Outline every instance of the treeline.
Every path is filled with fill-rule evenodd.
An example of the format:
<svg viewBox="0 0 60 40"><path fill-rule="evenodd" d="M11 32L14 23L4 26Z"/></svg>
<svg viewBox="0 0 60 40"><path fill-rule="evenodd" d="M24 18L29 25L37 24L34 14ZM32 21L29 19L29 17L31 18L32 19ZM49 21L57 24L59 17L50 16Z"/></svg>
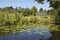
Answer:
<svg viewBox="0 0 60 40"><path fill-rule="evenodd" d="M34 17L37 13L41 12L45 12L47 11L42 9L44 8L40 8L38 11L37 9L34 5L33 7L29 9L30 8L24 8L18 7L14 8L12 7L8 7L0 8L0 11L2 11L6 13L6 12L9 13L19 13L24 15L25 16L33 15Z"/></svg>

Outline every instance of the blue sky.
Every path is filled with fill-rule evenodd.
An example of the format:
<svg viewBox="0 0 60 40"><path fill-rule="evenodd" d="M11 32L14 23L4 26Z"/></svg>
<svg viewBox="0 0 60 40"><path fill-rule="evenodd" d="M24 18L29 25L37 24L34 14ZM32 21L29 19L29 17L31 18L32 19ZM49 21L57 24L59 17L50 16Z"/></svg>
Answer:
<svg viewBox="0 0 60 40"><path fill-rule="evenodd" d="M35 0L0 0L0 7L2 7L11 6L15 8L16 7L20 7L27 8L25 7L32 8L32 6L36 6L38 8L36 9L43 8L47 10L49 9L49 2L48 4L45 0L44 3L46 4L40 4L36 2L33 1Z"/></svg>

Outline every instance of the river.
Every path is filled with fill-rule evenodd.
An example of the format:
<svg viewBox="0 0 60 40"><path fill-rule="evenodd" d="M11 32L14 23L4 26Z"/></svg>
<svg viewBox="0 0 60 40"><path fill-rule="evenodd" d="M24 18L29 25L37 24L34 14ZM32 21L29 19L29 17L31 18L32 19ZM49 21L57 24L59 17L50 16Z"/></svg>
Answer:
<svg viewBox="0 0 60 40"><path fill-rule="evenodd" d="M60 31L56 32L57 31L52 32L51 33L50 28L45 25L41 25L43 26L39 26L38 28L31 28L28 30L23 32L11 33L11 32L5 35L1 35L0 33L1 37L0 35L0 40L60 40L59 36L60 38ZM4 34L4 33L3 32L3 34Z"/></svg>

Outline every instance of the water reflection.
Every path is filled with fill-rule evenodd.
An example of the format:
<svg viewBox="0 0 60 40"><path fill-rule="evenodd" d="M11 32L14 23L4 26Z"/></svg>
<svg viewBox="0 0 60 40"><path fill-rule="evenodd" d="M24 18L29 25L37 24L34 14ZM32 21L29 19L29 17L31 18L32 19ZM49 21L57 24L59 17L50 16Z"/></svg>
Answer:
<svg viewBox="0 0 60 40"><path fill-rule="evenodd" d="M4 36L0 36L0 40L38 40L42 39L43 40L47 40L52 36L50 32L49 33L49 29L46 27L43 28L41 27L37 29L33 29L31 28L29 32L29 30L21 33L22 32L19 32L15 34L12 33L8 35Z"/></svg>

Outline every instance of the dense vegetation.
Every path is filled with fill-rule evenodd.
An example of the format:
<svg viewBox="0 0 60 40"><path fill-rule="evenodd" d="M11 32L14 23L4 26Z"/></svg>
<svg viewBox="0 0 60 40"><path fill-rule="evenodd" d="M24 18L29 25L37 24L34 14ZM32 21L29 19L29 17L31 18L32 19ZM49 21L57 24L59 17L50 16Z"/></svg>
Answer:
<svg viewBox="0 0 60 40"><path fill-rule="evenodd" d="M37 16L38 11L37 8L34 6L30 10L29 8L21 8L21 7L13 8L13 7L4 7L4 8L0 8L0 32L10 32L10 31L13 31L16 32L17 30L21 30L21 29L24 30L25 29L25 30L29 28L28 26L34 25L37 24L37 25L41 23L44 22L44 23L47 22L47 19L45 18L45 21L44 18L41 16L41 17L40 16ZM44 12L45 10L44 10L41 8L39 11L40 12L40 10L41 10L41 12ZM41 9L42 9L42 10ZM43 20L43 21L42 21Z"/></svg>
<svg viewBox="0 0 60 40"><path fill-rule="evenodd" d="M50 7L53 7L51 8L53 9L49 10L48 11L52 17L52 14L55 18L55 23L60 25L60 0L48 0L46 1L50 3ZM45 0L34 0L37 1L38 3L42 3L40 4L44 3Z"/></svg>
<svg viewBox="0 0 60 40"><path fill-rule="evenodd" d="M13 31L15 33L18 30L22 31L22 30L24 31L27 30L29 28L29 26L34 26L34 25L37 26L37 25L43 24L43 23L47 24L48 23L52 21L55 21L53 23L56 23L57 24L57 23L60 24L60 5L59 4L60 4L60 1L53 1L51 0L52 1L48 0L48 2L50 2L50 6L53 7L53 9L47 11L42 9L41 7L39 11L37 9L34 5L30 10L29 8L21 8L21 7L16 7L16 8L13 8L13 7L4 7L4 8L0 8L0 32L12 32ZM47 15L46 16L38 16L37 13L46 13ZM43 0L41 1L41 0L36 0L37 2L39 2L39 3L43 3ZM56 5L59 7L56 7ZM46 17L46 16L48 16ZM52 17L54 17L52 18ZM23 29L21 30L21 29ZM51 18L51 19L50 18ZM51 20L51 21L50 21ZM7 31L8 30L8 31Z"/></svg>

